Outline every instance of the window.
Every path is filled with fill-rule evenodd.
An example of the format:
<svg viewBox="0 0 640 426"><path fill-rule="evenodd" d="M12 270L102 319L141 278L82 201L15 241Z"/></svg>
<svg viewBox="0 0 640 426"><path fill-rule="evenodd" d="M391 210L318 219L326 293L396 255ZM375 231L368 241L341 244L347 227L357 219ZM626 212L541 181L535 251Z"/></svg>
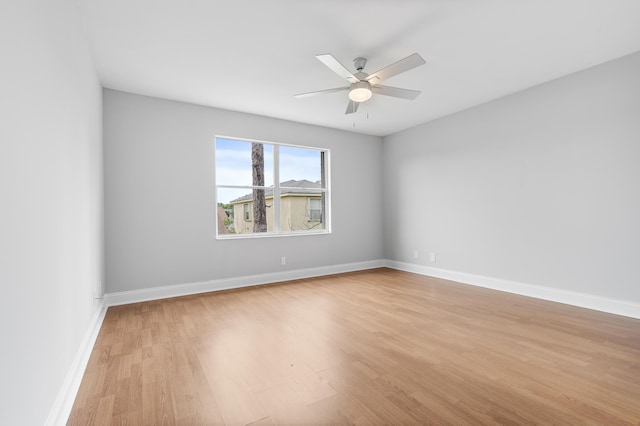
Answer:
<svg viewBox="0 0 640 426"><path fill-rule="evenodd" d="M226 215L218 220L217 238L329 233L329 150L323 149L217 136L215 148L216 184L216 199L219 214Z"/></svg>
<svg viewBox="0 0 640 426"><path fill-rule="evenodd" d="M322 200L319 198L308 198L309 208L308 215L310 221L314 221L318 222L321 221L322 215Z"/></svg>

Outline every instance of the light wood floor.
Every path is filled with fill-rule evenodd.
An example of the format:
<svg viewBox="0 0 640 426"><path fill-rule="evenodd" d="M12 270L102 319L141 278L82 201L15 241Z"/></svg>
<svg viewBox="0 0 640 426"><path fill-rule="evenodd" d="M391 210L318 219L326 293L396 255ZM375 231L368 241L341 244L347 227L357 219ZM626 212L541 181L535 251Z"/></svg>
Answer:
<svg viewBox="0 0 640 426"><path fill-rule="evenodd" d="M598 424L603 425L640 424L640 320L622 317L386 269L374 270L109 308L94 349L68 424L185 425L212 424L242 425L365 424L472 424Z"/></svg>

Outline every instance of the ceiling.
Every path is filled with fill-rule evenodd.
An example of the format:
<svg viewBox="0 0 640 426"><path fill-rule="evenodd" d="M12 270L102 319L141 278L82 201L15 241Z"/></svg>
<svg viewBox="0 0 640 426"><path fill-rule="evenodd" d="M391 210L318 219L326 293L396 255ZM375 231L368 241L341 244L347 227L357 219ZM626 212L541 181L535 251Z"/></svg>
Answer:
<svg viewBox="0 0 640 426"><path fill-rule="evenodd" d="M527 1L499 0L251 0L247 1L191 0L80 0L90 43L99 77L104 87L135 93L381 136L387 135L521 90L640 50L640 0L549 0ZM347 92L339 92L296 100L294 94L348 85L314 57L318 54L330 53L352 71L352 60L360 55L369 59L365 71L371 73L415 52L426 60L426 64L384 81L385 85L421 90L422 94L412 101L376 95L354 114L345 115Z"/></svg>

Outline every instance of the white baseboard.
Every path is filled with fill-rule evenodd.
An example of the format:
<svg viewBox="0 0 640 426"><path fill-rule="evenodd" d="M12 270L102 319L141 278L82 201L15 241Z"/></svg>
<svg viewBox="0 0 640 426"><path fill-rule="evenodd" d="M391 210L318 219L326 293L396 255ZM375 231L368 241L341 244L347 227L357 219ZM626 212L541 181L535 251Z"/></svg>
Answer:
<svg viewBox="0 0 640 426"><path fill-rule="evenodd" d="M368 261L295 270L264 274L230 278L165 286L124 292L108 293L104 296L105 304L109 306L113 306L174 297L245 287L313 277L384 267L385 260Z"/></svg>
<svg viewBox="0 0 640 426"><path fill-rule="evenodd" d="M65 380L51 409L48 417L45 423L46 426L54 426L65 425L71 412L78 391L87 365L106 313L107 308L101 299L96 304L94 314L74 359L67 373Z"/></svg>
<svg viewBox="0 0 640 426"><path fill-rule="evenodd" d="M392 260L376 260L272 273L181 284L114 293L107 293L104 297L105 307L133 303L244 287L355 271L385 267L458 282L541 299L600 311L640 319L640 304L583 293L501 279L431 267Z"/></svg>
<svg viewBox="0 0 640 426"><path fill-rule="evenodd" d="M640 304L634 303L583 293L569 291L548 287L476 275L392 260L385 260L386 267L452 281L531 297L600 311L633 318L640 319Z"/></svg>

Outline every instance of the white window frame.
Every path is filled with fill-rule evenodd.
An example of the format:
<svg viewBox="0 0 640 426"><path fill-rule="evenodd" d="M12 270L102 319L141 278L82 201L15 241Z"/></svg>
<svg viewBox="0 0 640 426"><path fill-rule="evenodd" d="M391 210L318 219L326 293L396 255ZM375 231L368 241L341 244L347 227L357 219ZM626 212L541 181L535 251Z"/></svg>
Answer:
<svg viewBox="0 0 640 426"><path fill-rule="evenodd" d="M331 233L331 219L330 160L330 152L329 148L323 148L293 144L266 141L249 138L234 137L221 135L215 135L214 142L214 159L215 205L218 206L218 189L223 188L252 190L257 189L273 189L273 230L269 232L238 234L219 234L218 220L215 220L215 237L220 240L292 236L313 235L323 235ZM324 169L322 173L324 180L324 187L318 188L306 188L312 191L324 194L324 209L321 214L321 218L324 225L322 229L287 231L281 231L281 194L279 164L279 146L314 150L322 153L322 164ZM217 139L237 140L241 142L258 143L273 146L273 175L274 183L273 188L247 185L234 185L218 184L215 171ZM243 209L243 219L245 218Z"/></svg>

